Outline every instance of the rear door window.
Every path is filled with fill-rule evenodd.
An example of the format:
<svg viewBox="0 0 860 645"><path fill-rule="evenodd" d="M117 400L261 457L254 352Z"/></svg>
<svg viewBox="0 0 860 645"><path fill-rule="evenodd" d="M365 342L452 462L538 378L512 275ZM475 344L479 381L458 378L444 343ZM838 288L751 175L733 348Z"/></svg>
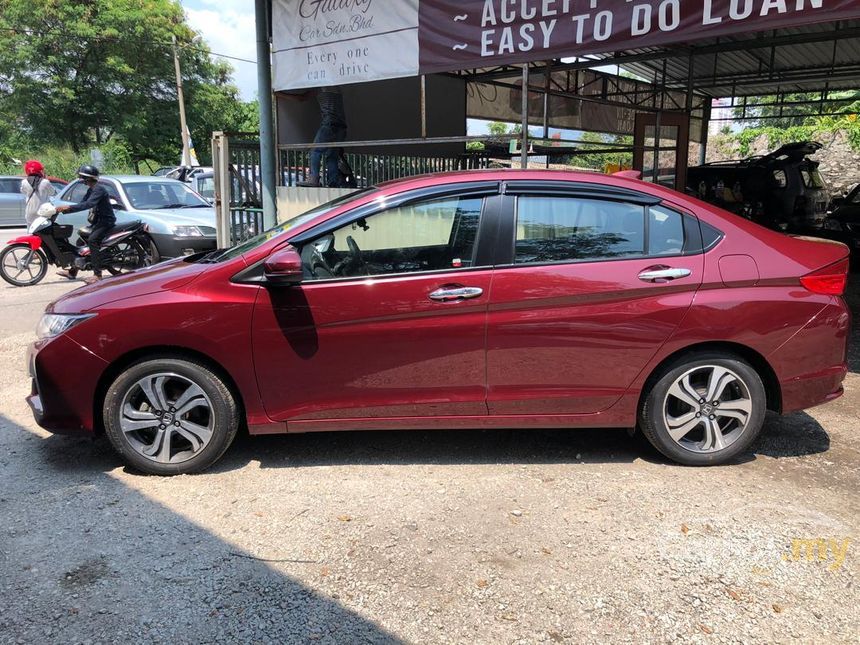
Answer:
<svg viewBox="0 0 860 645"><path fill-rule="evenodd" d="M16 179L0 178L0 193L20 193L21 183L22 179Z"/></svg>
<svg viewBox="0 0 860 645"><path fill-rule="evenodd" d="M517 217L515 255L514 263L531 263L583 261L607 258L638 257L645 255L645 208L641 205L574 197L544 196L522 196L517 199Z"/></svg>
<svg viewBox="0 0 860 645"><path fill-rule="evenodd" d="M685 229L683 217L680 213L665 207L589 198L554 196L522 196L518 199L514 264L568 262L667 256L683 254L685 245Z"/></svg>

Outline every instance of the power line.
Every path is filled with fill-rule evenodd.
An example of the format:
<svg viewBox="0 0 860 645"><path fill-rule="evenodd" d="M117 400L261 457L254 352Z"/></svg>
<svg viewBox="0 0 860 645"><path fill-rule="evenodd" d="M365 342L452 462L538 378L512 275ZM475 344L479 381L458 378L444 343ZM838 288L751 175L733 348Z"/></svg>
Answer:
<svg viewBox="0 0 860 645"><path fill-rule="evenodd" d="M55 35L77 40L77 41L86 40L92 42L106 42L115 41L117 37L109 36L94 36L86 37L57 30L41 30L19 29L3 27L0 30L18 35L39 36ZM217 57L256 65L256 61L235 56L214 52L208 49L190 44L185 44L177 43L178 48L196 51ZM159 41L146 41L142 40L141 42L166 48L171 48L173 44Z"/></svg>

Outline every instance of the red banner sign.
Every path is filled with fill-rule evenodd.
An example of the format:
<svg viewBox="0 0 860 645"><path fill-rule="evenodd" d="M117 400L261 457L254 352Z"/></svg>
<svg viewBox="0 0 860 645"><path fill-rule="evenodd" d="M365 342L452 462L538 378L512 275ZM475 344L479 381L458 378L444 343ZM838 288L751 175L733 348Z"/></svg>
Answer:
<svg viewBox="0 0 860 645"><path fill-rule="evenodd" d="M419 0L419 19L420 73L439 72L658 46L683 44L699 39L798 26L810 23L860 18L860 0Z"/></svg>

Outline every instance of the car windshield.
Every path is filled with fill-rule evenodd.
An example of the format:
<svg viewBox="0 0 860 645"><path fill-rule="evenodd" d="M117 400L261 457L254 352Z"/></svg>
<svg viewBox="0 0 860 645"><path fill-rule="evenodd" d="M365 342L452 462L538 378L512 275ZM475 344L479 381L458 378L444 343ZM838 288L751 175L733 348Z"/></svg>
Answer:
<svg viewBox="0 0 860 645"><path fill-rule="evenodd" d="M365 196L369 193L378 191L376 187L359 190L336 198L288 220L236 246L220 251L215 255L204 259L209 262L219 262L229 260L237 257L260 246L269 240L320 215Z"/></svg>
<svg viewBox="0 0 860 645"><path fill-rule="evenodd" d="M209 203L202 199L188 186L180 182L163 182L137 182L124 184L124 189L133 208L140 210L152 210L172 208L195 208L210 207Z"/></svg>

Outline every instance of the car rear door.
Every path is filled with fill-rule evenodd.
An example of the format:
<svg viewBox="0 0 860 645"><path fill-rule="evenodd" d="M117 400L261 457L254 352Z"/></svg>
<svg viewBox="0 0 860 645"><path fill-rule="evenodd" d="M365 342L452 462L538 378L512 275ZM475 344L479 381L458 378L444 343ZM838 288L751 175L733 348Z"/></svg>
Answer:
<svg viewBox="0 0 860 645"><path fill-rule="evenodd" d="M381 427L414 426L416 417L486 417L485 333L492 274L493 235L484 233L499 205L498 184L483 182L425 191L364 206L292 241L304 258L305 281L293 288L267 287L260 291L253 319L254 362L263 403L270 417L302 430L362 427L361 421L371 419Z"/></svg>
<svg viewBox="0 0 860 645"><path fill-rule="evenodd" d="M579 190L555 182L547 184L511 183L507 186L504 209L508 230L499 236L508 241L494 278L488 318L487 361L489 412L494 415L537 414L583 414L599 412L613 405L680 323L702 281L701 233L696 218L667 206L648 195L589 186Z"/></svg>
<svg viewBox="0 0 860 645"><path fill-rule="evenodd" d="M26 222L24 215L24 208L25 198L20 192L21 178L0 178L0 226L24 226Z"/></svg>

